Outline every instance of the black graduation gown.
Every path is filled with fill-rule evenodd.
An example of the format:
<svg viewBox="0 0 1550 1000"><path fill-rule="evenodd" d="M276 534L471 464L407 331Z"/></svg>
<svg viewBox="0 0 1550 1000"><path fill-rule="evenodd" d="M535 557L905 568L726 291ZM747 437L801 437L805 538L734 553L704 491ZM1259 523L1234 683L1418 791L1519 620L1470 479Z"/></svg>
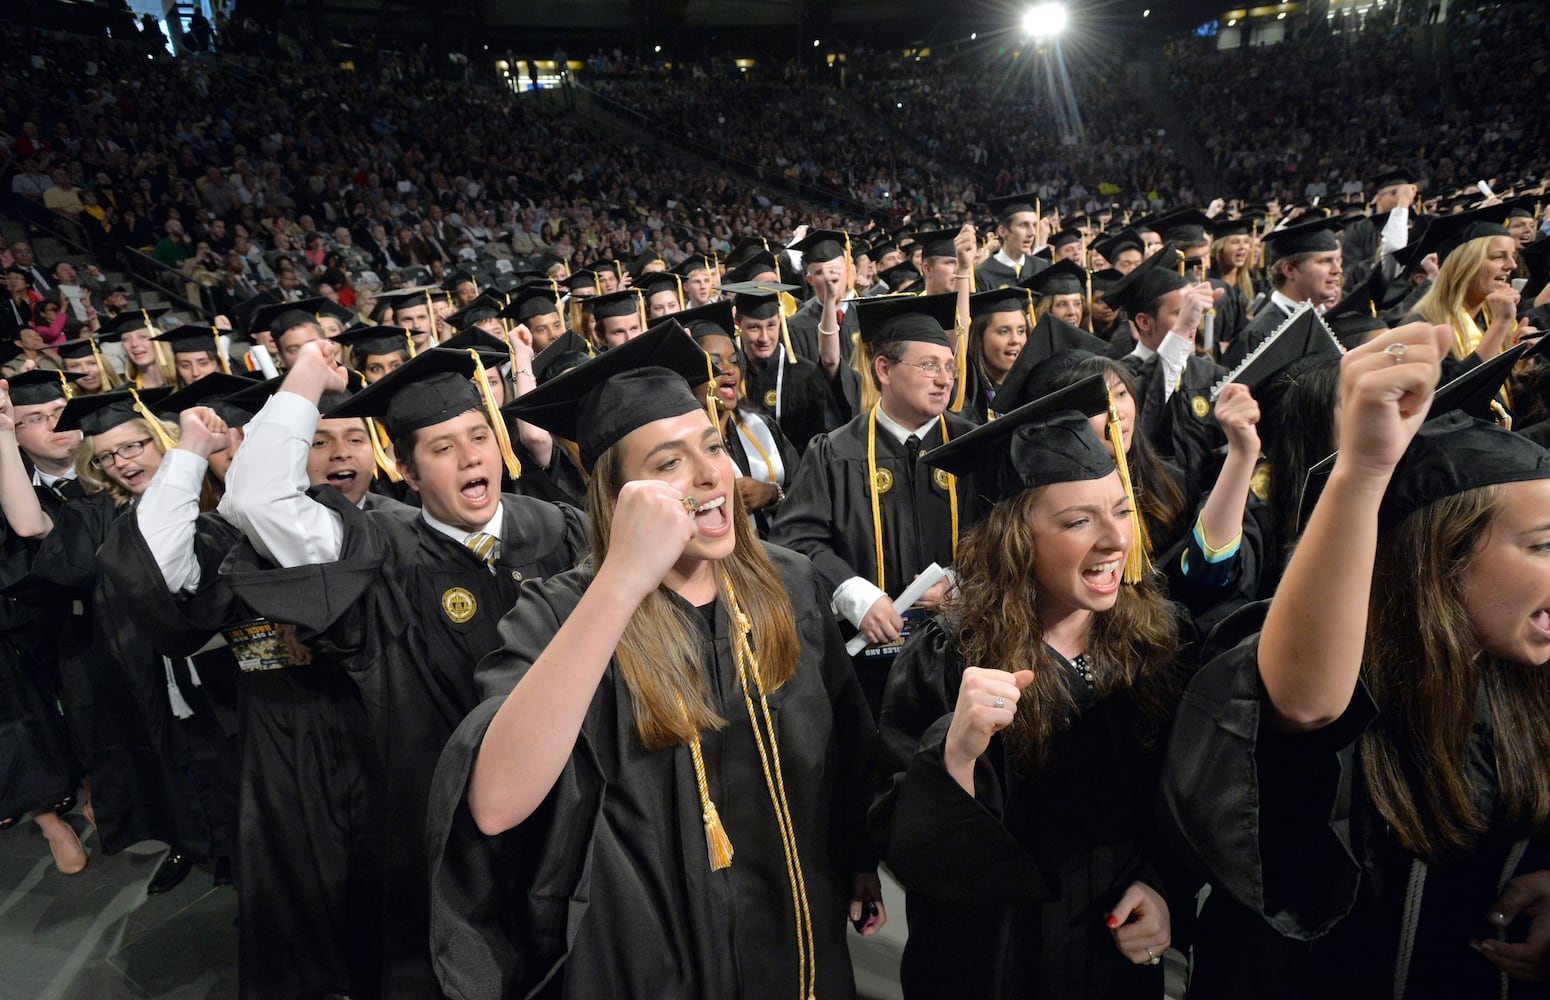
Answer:
<svg viewBox="0 0 1550 1000"><path fill-rule="evenodd" d="M1011 997L1157 998L1162 995L1162 968L1131 963L1115 946L1104 919L1132 882L1143 881L1169 900L1173 914L1192 905L1187 891L1172 895L1159 865L1150 820L1160 753L1144 751L1138 742L1139 713L1128 693L1097 700L1069 666L1056 656L1078 696L1081 714L1058 740L1052 763L1037 774L1022 774L1009 763L1003 737L996 736L975 767L975 795L967 795L945 769L942 752L964 670L956 637L935 618L908 641L889 680L880 725L881 793L872 807L871 826L885 860L908 892L909 935L900 972L905 998Z"/></svg>
<svg viewBox="0 0 1550 1000"><path fill-rule="evenodd" d="M281 629L243 605L217 571L242 535L217 514L202 514L195 523L194 551L200 567L200 586L195 594L171 595L133 517L118 521L105 548L104 571L117 588L137 594L137 618L158 650L178 657L220 634L237 669L241 742L238 788L238 965L240 993L247 1000L344 995L375 997L381 959L376 930L380 910L382 806L380 767L358 691L339 661L320 654L303 663L288 647ZM394 504L368 493L367 509Z"/></svg>
<svg viewBox="0 0 1550 1000"><path fill-rule="evenodd" d="M486 699L458 728L439 763L429 826L432 846L433 949L442 986L449 997L672 998L787 997L796 994L795 928L786 865L730 646L727 615L717 604L713 634L701 632L711 699L728 726L701 736L708 788L735 851L730 868L710 870L692 760L687 746L646 752L637 736L628 690L616 664L610 664L593 698L570 759L542 806L518 827L494 838L480 834L466 807L467 782L486 729L502 702L575 608L592 576L585 566L526 587L500 627L502 646L479 665L479 686ZM811 565L793 552L765 546L790 596L802 649L798 671L769 697L816 945L817 997L842 999L855 995L845 938L851 873L873 871L877 858L865 833L864 809L876 734ZM706 618L682 605L702 630Z"/></svg>
<svg viewBox="0 0 1550 1000"><path fill-rule="evenodd" d="M234 549L220 569L235 594L265 619L296 623L299 637L318 654L338 658L359 688L384 773L383 996L421 997L434 987L426 946L428 909L423 825L435 760L450 734L476 702L473 664L498 645L496 624L515 601L521 582L567 570L586 549L584 517L572 508L519 496L503 495L502 550L493 575L470 550L430 527L416 510L400 507L362 512L329 487L309 491L340 516L344 528L340 559L328 564L272 569L247 543Z"/></svg>
<svg viewBox="0 0 1550 1000"><path fill-rule="evenodd" d="M780 429L801 455L813 438L839 426L854 415L854 404L844 390L845 377L856 378L849 366L843 366L834 382L828 381L818 361L799 359L795 365L786 360L783 346L777 348L776 354L756 368L750 360L744 370L745 403L775 421L778 405Z"/></svg>
<svg viewBox="0 0 1550 1000"><path fill-rule="evenodd" d="M778 485L783 489L790 485L799 461L799 454L773 418L763 418L764 425L768 428L777 448L779 459L783 467L783 475ZM745 476L750 468L750 450L746 446L741 434L730 423L724 436L729 453L737 469ZM761 538L768 538L773 520L779 507L771 505L749 513Z"/></svg>
<svg viewBox="0 0 1550 1000"><path fill-rule="evenodd" d="M179 691L194 713L189 719L176 719L171 712L165 665L146 640L134 613L137 595L114 595L106 589L99 552L113 525L130 508L119 508L105 492L62 503L54 519L54 529L37 547L30 577L19 585L50 619L59 673L59 693L73 749L91 781L93 806L104 853L112 854L143 840L160 840L177 846L200 861L230 856L235 842L235 714L230 675L202 659L199 685L182 659L172 664Z"/></svg>
<svg viewBox="0 0 1550 1000"><path fill-rule="evenodd" d="M792 345L799 358L817 365L820 359L818 326L820 317L821 303L816 296L804 302L786 322ZM854 299L846 304L840 324L839 336L842 364L848 364L853 353L855 336L859 330L857 315L854 306Z"/></svg>
<svg viewBox="0 0 1550 1000"><path fill-rule="evenodd" d="M868 413L811 442L776 518L770 540L808 555L829 595L841 582L858 575L874 583L879 579L867 462ZM937 470L918 462L910 463L906 449L886 429L879 427L875 437L878 477L887 472L888 489L879 495L886 592L896 598L922 570L934 562L946 568L952 563L954 549L949 498ZM874 665L858 660L856 672L874 710L880 706L888 662ZM978 500L966 476L956 483L960 538L978 517ZM974 425L951 412L946 417L949 436L955 439ZM943 443L940 424L934 424L920 445L922 453ZM856 634L854 628L844 623L846 637Z"/></svg>
<svg viewBox="0 0 1550 1000"><path fill-rule="evenodd" d="M1158 819L1165 838L1214 886L1199 920L1191 998L1395 997L1396 960L1413 859L1392 837L1366 790L1357 742L1378 711L1364 685L1359 685L1344 716L1322 730L1294 736L1262 728L1265 693L1257 666L1258 634L1252 634L1198 672L1181 703L1165 756ZM1426 868L1404 1000L1504 996L1497 970L1467 946L1471 939L1496 937L1487 916L1506 877L1550 867L1550 839L1542 834L1528 840L1521 862L1503 876L1511 845L1528 835L1505 820L1496 781L1489 716L1480 702L1469 748L1471 777L1491 827L1467 858ZM1514 985L1511 997L1543 996L1543 987ZM1526 920L1509 929L1508 940L1523 940ZM1244 610L1262 620L1265 603Z"/></svg>
<svg viewBox="0 0 1550 1000"><path fill-rule="evenodd" d="M1138 383L1137 426L1159 453L1183 470L1199 490L1214 480L1218 463L1215 452L1227 442L1212 413L1211 390L1226 372L1222 366L1203 356L1192 354L1188 357L1177 389L1168 397L1164 384L1164 370L1159 355L1143 360L1133 354L1122 359Z"/></svg>
<svg viewBox="0 0 1550 1000"><path fill-rule="evenodd" d="M1015 271L1008 265L992 256L975 268L975 288L980 291L985 291L1008 287L1017 285L1052 265L1048 260L1028 254L1024 260L1021 268Z"/></svg>
<svg viewBox="0 0 1550 1000"><path fill-rule="evenodd" d="M26 818L33 810L43 810L67 803L75 794L81 774L59 706L52 653L45 642L42 616L15 596L0 596L0 829ZM14 534L0 518L0 591L27 577L36 545Z"/></svg>
<svg viewBox="0 0 1550 1000"><path fill-rule="evenodd" d="M1289 318L1289 314L1272 300L1267 299L1252 319L1247 322L1222 355L1222 364L1228 368L1236 368L1244 358L1262 343Z"/></svg>
<svg viewBox="0 0 1550 1000"><path fill-rule="evenodd" d="M1221 345L1234 343L1248 321L1246 314L1247 304L1241 291L1234 285L1230 284L1219 278L1213 277L1210 280L1213 288L1223 289L1225 293L1214 305L1213 332L1216 358L1224 356Z"/></svg>

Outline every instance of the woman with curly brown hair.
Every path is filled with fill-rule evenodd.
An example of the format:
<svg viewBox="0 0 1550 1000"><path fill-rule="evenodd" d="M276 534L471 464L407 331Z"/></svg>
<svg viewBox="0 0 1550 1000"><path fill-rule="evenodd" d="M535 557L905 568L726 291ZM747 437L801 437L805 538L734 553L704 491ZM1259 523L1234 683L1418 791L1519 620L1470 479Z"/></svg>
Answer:
<svg viewBox="0 0 1550 1000"><path fill-rule="evenodd" d="M1091 428L1089 418L1110 409L1103 376L1097 375L1022 407L928 455L924 460L973 479L978 492L995 505L964 539L957 558L958 589L940 614L906 645L891 674L880 722L886 790L872 808L873 833L909 895L910 935L900 973L906 997L963 996L1160 997L1160 958L1171 942L1167 885L1148 836L1159 743L1176 703L1179 635L1174 609L1161 596L1154 578L1135 562L1137 516L1125 474Z"/></svg>

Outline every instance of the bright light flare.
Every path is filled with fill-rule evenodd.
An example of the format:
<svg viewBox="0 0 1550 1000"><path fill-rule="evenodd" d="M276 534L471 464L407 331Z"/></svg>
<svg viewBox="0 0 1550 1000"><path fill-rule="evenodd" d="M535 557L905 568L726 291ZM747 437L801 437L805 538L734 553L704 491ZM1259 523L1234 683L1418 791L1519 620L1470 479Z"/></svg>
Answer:
<svg viewBox="0 0 1550 1000"><path fill-rule="evenodd" d="M1028 10L1023 18L1022 24L1025 34L1035 38L1043 38L1055 36L1065 28L1068 17L1066 8L1063 4L1055 2L1043 2L1035 5Z"/></svg>

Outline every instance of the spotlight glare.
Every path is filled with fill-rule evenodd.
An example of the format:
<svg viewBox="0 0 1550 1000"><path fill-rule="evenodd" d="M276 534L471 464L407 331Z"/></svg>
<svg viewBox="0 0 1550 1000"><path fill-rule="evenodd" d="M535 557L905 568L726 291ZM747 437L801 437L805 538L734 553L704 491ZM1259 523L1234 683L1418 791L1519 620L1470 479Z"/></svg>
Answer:
<svg viewBox="0 0 1550 1000"><path fill-rule="evenodd" d="M1059 2L1042 2L1031 7L1024 16L1022 25L1025 34L1036 38L1051 37L1060 33L1067 24L1067 9Z"/></svg>

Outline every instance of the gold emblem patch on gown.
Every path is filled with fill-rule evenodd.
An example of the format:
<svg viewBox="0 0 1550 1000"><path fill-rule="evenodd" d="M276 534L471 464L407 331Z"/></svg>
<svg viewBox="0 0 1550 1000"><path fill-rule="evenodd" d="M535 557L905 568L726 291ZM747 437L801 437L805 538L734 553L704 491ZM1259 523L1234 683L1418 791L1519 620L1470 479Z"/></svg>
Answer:
<svg viewBox="0 0 1550 1000"><path fill-rule="evenodd" d="M457 624L463 624L470 620L477 611L477 603L470 591L461 587L454 587L444 592L441 598L441 606L448 619Z"/></svg>
<svg viewBox="0 0 1550 1000"><path fill-rule="evenodd" d="M772 389L766 392L764 396L764 405L768 408L772 409L776 406L778 398L776 390Z"/></svg>
<svg viewBox="0 0 1550 1000"><path fill-rule="evenodd" d="M1205 418L1210 411L1210 406L1206 397L1202 395L1197 395L1192 398L1191 403L1192 411L1197 418Z"/></svg>
<svg viewBox="0 0 1550 1000"><path fill-rule="evenodd" d="M877 469L874 474L874 478L873 483L876 493L880 495L889 492L893 486L894 478L890 470L886 469Z"/></svg>

